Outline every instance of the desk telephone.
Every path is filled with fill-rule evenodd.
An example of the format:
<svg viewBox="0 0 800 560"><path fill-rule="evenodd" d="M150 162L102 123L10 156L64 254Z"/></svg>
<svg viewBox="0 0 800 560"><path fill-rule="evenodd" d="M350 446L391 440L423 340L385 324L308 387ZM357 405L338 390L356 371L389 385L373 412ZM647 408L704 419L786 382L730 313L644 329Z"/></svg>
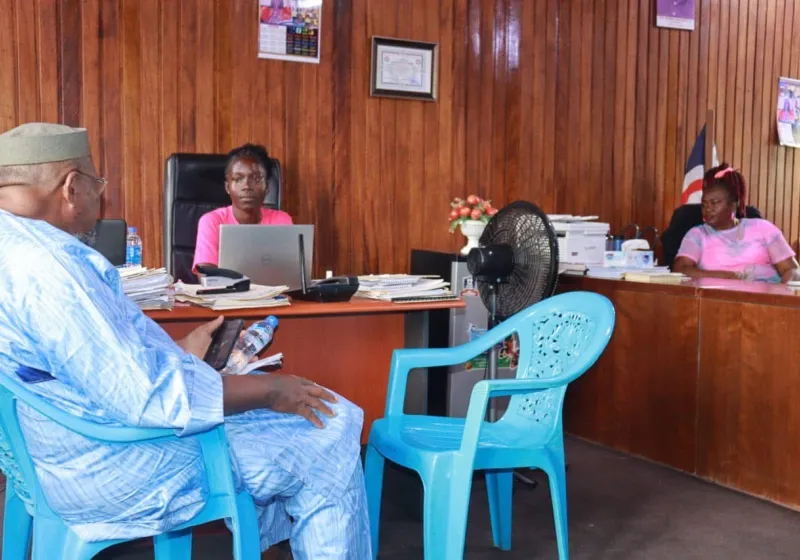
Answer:
<svg viewBox="0 0 800 560"><path fill-rule="evenodd" d="M357 291L359 285L358 278L354 276L338 276L334 277L312 281L309 287L303 280L301 289L295 290L288 293L291 298L305 301L328 302L338 302L349 301Z"/></svg>

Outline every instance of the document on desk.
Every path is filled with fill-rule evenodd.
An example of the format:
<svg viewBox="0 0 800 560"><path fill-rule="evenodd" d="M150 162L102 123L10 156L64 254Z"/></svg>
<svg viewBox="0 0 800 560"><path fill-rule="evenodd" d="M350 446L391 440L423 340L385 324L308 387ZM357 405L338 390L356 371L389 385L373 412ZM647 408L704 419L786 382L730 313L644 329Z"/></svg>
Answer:
<svg viewBox="0 0 800 560"><path fill-rule="evenodd" d="M387 301L393 301L397 299L413 298L422 300L426 298L439 299L453 295L449 288L449 283L438 277L431 277L396 275L389 278L385 276L360 277L358 295L362 297Z"/></svg>
<svg viewBox="0 0 800 560"><path fill-rule="evenodd" d="M428 280L441 280L440 276L424 275L390 274L383 274L379 275L363 275L358 277L359 284L367 289L376 290L386 288L390 289L395 288L412 286L421 281Z"/></svg>
<svg viewBox="0 0 800 560"><path fill-rule="evenodd" d="M208 308L217 311L283 306L290 305L289 299L283 294L289 290L289 286L267 286L252 284L249 291L243 292L235 292L220 294L197 294L203 287L199 285L179 283L176 286L175 301L184 302Z"/></svg>
<svg viewBox="0 0 800 560"><path fill-rule="evenodd" d="M173 279L164 268L154 269L138 266L118 267L119 274L124 293L142 309L146 310L157 309L171 309L173 302L173 294L171 288Z"/></svg>
<svg viewBox="0 0 800 560"><path fill-rule="evenodd" d="M231 375L245 375L251 373L259 374L260 373L268 373L266 372L255 371L261 368L273 367L282 365L283 353L278 353L250 363L241 371Z"/></svg>

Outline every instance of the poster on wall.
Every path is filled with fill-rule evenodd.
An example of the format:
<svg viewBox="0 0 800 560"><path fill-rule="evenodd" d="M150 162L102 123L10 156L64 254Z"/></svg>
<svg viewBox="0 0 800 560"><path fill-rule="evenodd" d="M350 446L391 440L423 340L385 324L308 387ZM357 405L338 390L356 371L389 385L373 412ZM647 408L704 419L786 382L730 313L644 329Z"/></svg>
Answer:
<svg viewBox="0 0 800 560"><path fill-rule="evenodd" d="M695 5L695 0L656 0L656 23L657 27L685 30L694 30L696 14Z"/></svg>
<svg viewBox="0 0 800 560"><path fill-rule="evenodd" d="M781 77L779 81L778 89L777 120L778 136L780 145L797 148L800 147L800 80Z"/></svg>
<svg viewBox="0 0 800 560"><path fill-rule="evenodd" d="M301 62L320 63L320 40L322 0L259 0L259 34L258 57L262 58Z"/></svg>

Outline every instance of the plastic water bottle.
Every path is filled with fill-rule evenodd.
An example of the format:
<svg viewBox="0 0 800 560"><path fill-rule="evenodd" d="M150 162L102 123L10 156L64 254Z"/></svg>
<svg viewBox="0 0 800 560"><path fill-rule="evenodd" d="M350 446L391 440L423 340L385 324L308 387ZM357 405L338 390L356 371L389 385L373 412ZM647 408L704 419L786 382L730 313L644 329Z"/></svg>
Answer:
<svg viewBox="0 0 800 560"><path fill-rule="evenodd" d="M225 367L221 372L222 374L235 375L242 371L250 361L256 355L269 344L273 337L274 331L278 324L278 319L274 316L269 316L266 319L253 324L245 332L236 342Z"/></svg>
<svg viewBox="0 0 800 560"><path fill-rule="evenodd" d="M142 266L142 240L138 235L136 227L128 227L128 230L126 244L126 265L131 266Z"/></svg>

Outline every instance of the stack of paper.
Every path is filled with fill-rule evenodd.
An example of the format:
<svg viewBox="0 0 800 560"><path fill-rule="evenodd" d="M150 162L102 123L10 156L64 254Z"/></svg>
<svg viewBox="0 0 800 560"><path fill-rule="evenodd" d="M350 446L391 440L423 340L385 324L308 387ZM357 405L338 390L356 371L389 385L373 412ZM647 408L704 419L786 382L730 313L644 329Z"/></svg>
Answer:
<svg viewBox="0 0 800 560"><path fill-rule="evenodd" d="M658 270L654 271L650 270L640 270L633 272L627 272L623 275L625 280L634 282L655 283L678 284L690 278L683 274L666 271L666 272Z"/></svg>
<svg viewBox="0 0 800 560"><path fill-rule="evenodd" d="M421 301L458 299L449 289L449 284L438 276L417 276L401 274L395 275L378 275L360 276L358 295L362 297L403 303Z"/></svg>
<svg viewBox="0 0 800 560"><path fill-rule="evenodd" d="M606 267L599 265L587 267L586 276L594 278L617 279L623 279L627 273L635 273L654 274L661 275L670 273L669 267L635 268L637 267Z"/></svg>
<svg viewBox="0 0 800 560"><path fill-rule="evenodd" d="M252 284L249 291L218 294L201 294L197 292L206 289L199 285L187 284L180 282L175 285L175 301L185 302L219 311L255 308L284 306L290 304L289 299L282 294L289 290L289 286L267 286Z"/></svg>
<svg viewBox="0 0 800 560"><path fill-rule="evenodd" d="M118 268L124 293L143 310L166 309L171 309L174 301L172 287L173 279L164 268L150 269L140 266L126 266Z"/></svg>

